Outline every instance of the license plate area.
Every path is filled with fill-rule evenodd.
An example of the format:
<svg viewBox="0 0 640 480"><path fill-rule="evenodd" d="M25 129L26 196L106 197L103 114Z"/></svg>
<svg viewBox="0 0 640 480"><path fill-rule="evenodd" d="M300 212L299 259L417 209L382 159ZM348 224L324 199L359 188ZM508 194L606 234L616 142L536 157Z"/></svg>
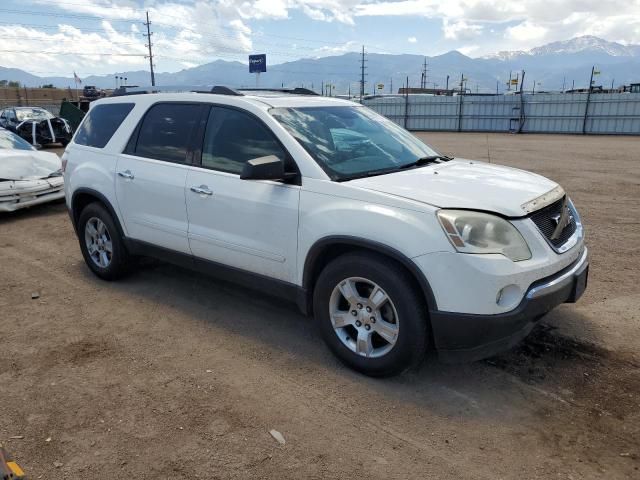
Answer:
<svg viewBox="0 0 640 480"><path fill-rule="evenodd" d="M571 295L567 301L569 303L575 303L583 294L586 289L588 283L588 279L589 265L580 273L574 276L574 283Z"/></svg>

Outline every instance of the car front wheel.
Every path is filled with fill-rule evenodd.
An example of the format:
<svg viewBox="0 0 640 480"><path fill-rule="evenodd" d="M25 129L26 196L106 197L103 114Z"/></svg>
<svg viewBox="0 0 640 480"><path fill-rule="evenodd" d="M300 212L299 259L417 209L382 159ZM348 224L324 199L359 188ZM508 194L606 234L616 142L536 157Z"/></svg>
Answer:
<svg viewBox="0 0 640 480"><path fill-rule="evenodd" d="M422 297L408 273L392 259L368 253L351 253L339 257L330 263L319 276L314 293L314 314L324 339L330 348L344 363L358 371L371 376L386 376L396 374L419 364L423 359L427 343L427 316Z"/></svg>

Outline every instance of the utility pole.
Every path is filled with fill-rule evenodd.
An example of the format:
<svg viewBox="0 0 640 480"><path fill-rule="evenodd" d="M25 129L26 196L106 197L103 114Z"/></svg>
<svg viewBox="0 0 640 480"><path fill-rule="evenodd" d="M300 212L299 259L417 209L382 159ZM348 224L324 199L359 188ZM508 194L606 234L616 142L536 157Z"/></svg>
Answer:
<svg viewBox="0 0 640 480"><path fill-rule="evenodd" d="M365 94L365 68L366 70L365 64L366 60L365 59L365 49L363 44L362 48L361 61L361 69L360 90L360 102L362 102L362 99Z"/></svg>
<svg viewBox="0 0 640 480"><path fill-rule="evenodd" d="M420 84L421 89L426 89L427 83L427 74L428 70L427 57L424 57L424 62L422 66L421 81L421 86Z"/></svg>
<svg viewBox="0 0 640 480"><path fill-rule="evenodd" d="M586 132L586 126L591 95L593 83L593 78L595 70L595 66L592 66L592 68L590 78L588 91L586 101L584 115L583 120L582 133L585 134Z"/></svg>
<svg viewBox="0 0 640 480"><path fill-rule="evenodd" d="M148 57L150 64L151 86L155 86L155 79L153 61L152 47L151 36L154 34L150 30L151 23L149 19L149 14L147 10L146 15L146 23L144 23L147 29L147 33L142 35L147 38L147 45L149 53Z"/></svg>
<svg viewBox="0 0 640 480"><path fill-rule="evenodd" d="M393 78L390 78L390 82L389 93L392 94L393 92Z"/></svg>
<svg viewBox="0 0 640 480"><path fill-rule="evenodd" d="M450 76L448 74L446 77L446 90L448 91L449 80Z"/></svg>

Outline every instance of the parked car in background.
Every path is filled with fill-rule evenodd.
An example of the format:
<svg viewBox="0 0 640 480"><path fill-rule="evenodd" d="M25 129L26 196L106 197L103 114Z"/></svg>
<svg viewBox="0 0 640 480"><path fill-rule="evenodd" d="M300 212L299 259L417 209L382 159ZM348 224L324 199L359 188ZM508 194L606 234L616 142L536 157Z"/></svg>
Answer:
<svg viewBox="0 0 640 480"><path fill-rule="evenodd" d="M83 96L88 99L98 98L102 95L101 91L96 88L95 86L90 86L88 85L83 87Z"/></svg>
<svg viewBox="0 0 640 480"><path fill-rule="evenodd" d="M47 202L58 200L64 197L63 181L60 158L55 153L39 151L26 141L10 131L0 128L0 211L9 212Z"/></svg>
<svg viewBox="0 0 640 480"><path fill-rule="evenodd" d="M362 105L333 98L278 92L240 92L217 86L211 93L156 93L115 97L94 101L63 157L67 204L87 266L100 278L114 280L131 269L135 255L155 256L296 301L304 313L312 313L329 348L348 366L372 376L392 375L419 363L429 347L447 361L476 360L506 350L524 338L544 314L563 302L575 302L586 289L589 262L579 212L561 186L546 178L523 170L441 155L407 131Z"/></svg>
<svg viewBox="0 0 640 480"><path fill-rule="evenodd" d="M39 107L11 107L0 111L0 127L13 131L33 145L45 145L55 143L59 143L65 146L69 143L73 134L73 130L67 120L55 116L46 109Z"/></svg>

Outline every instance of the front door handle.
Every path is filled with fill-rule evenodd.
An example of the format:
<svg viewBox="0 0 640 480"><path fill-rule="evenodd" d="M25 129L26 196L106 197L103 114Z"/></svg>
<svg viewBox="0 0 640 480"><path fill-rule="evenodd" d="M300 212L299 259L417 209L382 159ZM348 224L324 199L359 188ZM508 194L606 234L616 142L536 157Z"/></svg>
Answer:
<svg viewBox="0 0 640 480"><path fill-rule="evenodd" d="M118 175L126 179L132 180L134 179L134 175L132 174L130 170L126 170L123 172L118 172Z"/></svg>
<svg viewBox="0 0 640 480"><path fill-rule="evenodd" d="M205 185L202 185L198 186L193 186L189 189L193 192L198 194L211 196L214 193Z"/></svg>

